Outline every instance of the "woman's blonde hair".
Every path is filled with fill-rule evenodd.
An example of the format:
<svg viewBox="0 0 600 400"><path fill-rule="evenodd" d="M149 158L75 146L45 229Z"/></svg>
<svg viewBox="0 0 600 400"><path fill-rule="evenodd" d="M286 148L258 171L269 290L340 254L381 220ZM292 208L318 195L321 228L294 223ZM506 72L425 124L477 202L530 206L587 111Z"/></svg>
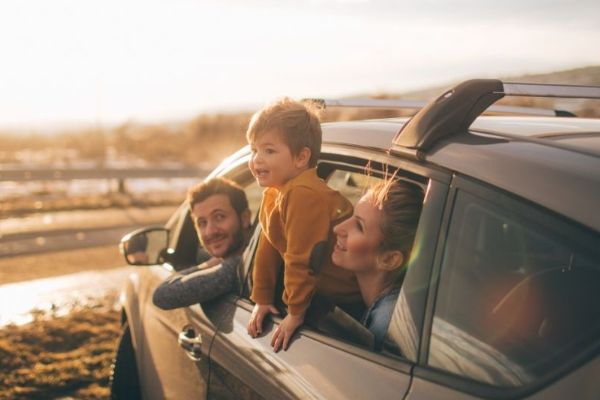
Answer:
<svg viewBox="0 0 600 400"><path fill-rule="evenodd" d="M423 205L424 195L423 189L418 185L393 177L374 186L368 191L375 206L383 211L383 215L381 228L383 235L383 239L380 247L382 251L389 250L400 250L404 257L402 268L408 262L413 245L418 224Z"/></svg>
<svg viewBox="0 0 600 400"><path fill-rule="evenodd" d="M280 134L282 139L287 145L293 155L298 155L304 147L310 148L311 154L309 162L309 167L315 167L320 156L322 137L322 132L319 117L319 110L316 104L298 102L286 97L272 103L255 113L252 117L247 130L246 137L249 143L254 142L258 136L264 133L275 130Z"/></svg>

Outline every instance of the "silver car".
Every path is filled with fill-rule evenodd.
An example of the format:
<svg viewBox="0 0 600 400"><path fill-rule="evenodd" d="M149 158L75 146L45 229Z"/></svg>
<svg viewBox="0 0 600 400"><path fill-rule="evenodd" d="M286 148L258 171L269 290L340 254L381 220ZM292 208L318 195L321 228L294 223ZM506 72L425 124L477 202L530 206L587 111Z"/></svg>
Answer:
<svg viewBox="0 0 600 400"><path fill-rule="evenodd" d="M273 353L269 335L280 320L276 318L266 326L266 334L254 340L245 331L254 304L249 300L251 267L259 225L246 251L239 272L246 279L238 291L208 302L170 311L162 311L152 304L153 290L173 272L196 264L199 245L187 205L183 204L164 227L150 227L126 236L123 243L145 237L147 262L129 277L121 296L123 329L112 379L113 398L175 399L212 398L432 399L511 398L544 399L600 399L600 174L600 121L569 116L517 116L513 113L545 114L539 110L510 109L510 116L481 116L491 103L506 95L600 98L599 87L510 84L495 80L473 80L454 87L411 117L323 124L323 149L317 173L354 203L366 187L392 172L427 189L412 259L395 308L382 352L372 351L368 331L355 319L336 308L322 310L316 303L310 312L320 317L302 327L288 351ZM230 177L245 188L255 217L262 193L248 170L248 147L231 156L210 175Z"/></svg>

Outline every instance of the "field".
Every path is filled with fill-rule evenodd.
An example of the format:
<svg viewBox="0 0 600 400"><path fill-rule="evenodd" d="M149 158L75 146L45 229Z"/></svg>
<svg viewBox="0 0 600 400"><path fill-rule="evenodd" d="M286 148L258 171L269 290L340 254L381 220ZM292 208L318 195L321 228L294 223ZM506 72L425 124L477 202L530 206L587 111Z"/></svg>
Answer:
<svg viewBox="0 0 600 400"><path fill-rule="evenodd" d="M34 321L22 326L10 325L0 328L0 399L106 399L110 397L108 385L111 367L120 331L120 314L116 307L117 293L103 293L91 303L76 304L69 315L58 315L53 312L32 311ZM125 265L123 258L115 244L113 245L11 257L0 258L0 283L11 284L37 279L55 277L87 270L107 270ZM62 204L55 209L63 210L67 205Z"/></svg>
<svg viewBox="0 0 600 400"><path fill-rule="evenodd" d="M120 329L120 313L115 307L117 293L108 293L97 299L94 303L75 307L71 313L64 317L33 310L34 322L20 326L10 325L0 329L0 399L48 399L53 398L104 399L109 398L108 380ZM95 269L102 264L106 268L122 266L124 261L114 246L50 253L40 256L25 256L0 259L0 276L3 283L23 281L77 272L86 269ZM21 268L13 268L17 264Z"/></svg>
<svg viewBox="0 0 600 400"><path fill-rule="evenodd" d="M22 326L7 326L0 331L0 399L48 399L55 398L104 399L110 396L108 386L111 367L120 329L119 314L112 306L114 298L99 299L96 305L75 310L67 316L57 317L51 315L37 314L35 322Z"/></svg>
<svg viewBox="0 0 600 400"><path fill-rule="evenodd" d="M0 149L0 164L24 164L73 166L84 162L88 165L104 166L113 163L141 166L162 164L213 167L225 157L246 144L245 132L252 113L248 111L216 114L202 114L190 120L168 123L145 124L129 122L116 126L96 126L74 130L63 130L47 132L28 129L20 131L0 130L2 145ZM505 81L595 85L600 85L600 66L592 66L545 74L505 77ZM594 100L569 102L535 98L511 98L501 99L501 104L567 109L583 117L599 117L599 102ZM412 114L406 110L380 110L349 108L338 109L332 108L321 111L322 122L391 117ZM352 97L396 98L430 100L452 84L401 94L387 93L377 94L358 94Z"/></svg>

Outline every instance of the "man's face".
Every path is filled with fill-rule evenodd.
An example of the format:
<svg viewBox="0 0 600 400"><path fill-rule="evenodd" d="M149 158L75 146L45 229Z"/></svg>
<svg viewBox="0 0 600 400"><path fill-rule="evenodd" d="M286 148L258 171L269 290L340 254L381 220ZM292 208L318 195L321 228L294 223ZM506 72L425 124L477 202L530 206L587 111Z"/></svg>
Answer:
<svg viewBox="0 0 600 400"><path fill-rule="evenodd" d="M206 251L215 257L225 257L242 251L244 246L244 228L249 227L249 211L245 212L240 217L232 206L228 196L223 194L214 194L203 201L195 204L192 209L192 215L199 238Z"/></svg>

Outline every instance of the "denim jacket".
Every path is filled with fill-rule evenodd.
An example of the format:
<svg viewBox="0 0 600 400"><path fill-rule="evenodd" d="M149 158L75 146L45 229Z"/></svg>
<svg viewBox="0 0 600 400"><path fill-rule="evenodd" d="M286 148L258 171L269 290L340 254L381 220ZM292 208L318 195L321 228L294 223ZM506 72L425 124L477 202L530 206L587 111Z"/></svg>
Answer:
<svg viewBox="0 0 600 400"><path fill-rule="evenodd" d="M374 346L376 351L380 351L382 347L388 328L393 310L401 288L395 288L379 296L366 312L363 318L362 322L374 335Z"/></svg>

